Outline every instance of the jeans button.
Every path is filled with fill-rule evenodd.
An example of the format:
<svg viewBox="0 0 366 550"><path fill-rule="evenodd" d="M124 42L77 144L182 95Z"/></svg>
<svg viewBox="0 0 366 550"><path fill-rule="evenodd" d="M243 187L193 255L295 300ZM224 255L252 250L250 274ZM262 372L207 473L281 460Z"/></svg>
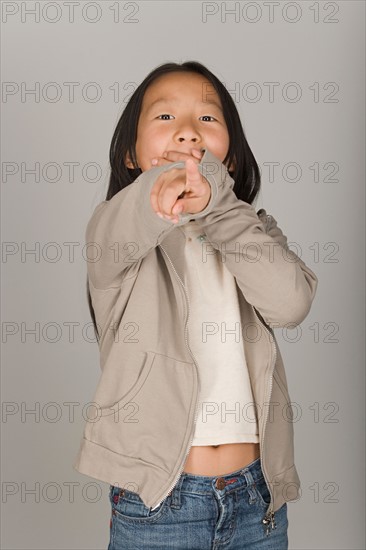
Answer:
<svg viewBox="0 0 366 550"><path fill-rule="evenodd" d="M225 479L221 477L220 477L216 480L216 484L215 485L217 489L221 490L225 488L226 484Z"/></svg>

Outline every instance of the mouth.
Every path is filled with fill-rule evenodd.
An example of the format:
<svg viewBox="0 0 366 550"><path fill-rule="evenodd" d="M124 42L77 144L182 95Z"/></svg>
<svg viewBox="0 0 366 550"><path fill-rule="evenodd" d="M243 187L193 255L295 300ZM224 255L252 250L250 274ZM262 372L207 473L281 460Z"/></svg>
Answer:
<svg viewBox="0 0 366 550"><path fill-rule="evenodd" d="M202 155L204 154L206 150L204 147L198 148L192 147L191 149L187 150L177 150L176 152L185 154L193 156L193 151L197 151L201 153Z"/></svg>

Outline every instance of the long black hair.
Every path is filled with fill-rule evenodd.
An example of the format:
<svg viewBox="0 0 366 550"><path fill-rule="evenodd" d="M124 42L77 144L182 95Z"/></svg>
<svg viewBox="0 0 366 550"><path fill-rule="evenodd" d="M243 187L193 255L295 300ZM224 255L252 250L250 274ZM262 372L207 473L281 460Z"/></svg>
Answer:
<svg viewBox="0 0 366 550"><path fill-rule="evenodd" d="M162 64L153 69L136 89L130 98L118 122L113 135L110 148L109 157L111 171L108 190L105 200L109 200L118 192L132 183L142 172L141 168L128 168L125 163L125 159L129 156L134 166L137 166L135 145L137 137L137 129L144 95L148 87L159 77L172 72L196 73L201 75L212 84L220 99L229 136L229 148L223 163L229 167L234 160L234 170L228 172L235 182L233 190L239 200L252 204L260 190L261 180L259 168L247 141L237 108L230 94L222 83L208 68L196 61L187 61L180 64L171 62ZM87 278L87 298L96 336L99 342L99 335Z"/></svg>

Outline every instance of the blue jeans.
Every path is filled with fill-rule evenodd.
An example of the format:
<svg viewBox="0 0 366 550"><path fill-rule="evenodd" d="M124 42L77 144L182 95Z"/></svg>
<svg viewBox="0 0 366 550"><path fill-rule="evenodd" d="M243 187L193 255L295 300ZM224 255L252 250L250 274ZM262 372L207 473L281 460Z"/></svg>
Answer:
<svg viewBox="0 0 366 550"><path fill-rule="evenodd" d="M138 494L115 486L110 486L110 499L112 510L110 525L110 542L107 550L250 550L288 550L288 523L286 502L275 514L275 528L268 527L262 522L270 500L270 495L262 473L260 457L242 469L223 476L204 476L182 473L174 489L160 504L154 511L145 506Z"/></svg>

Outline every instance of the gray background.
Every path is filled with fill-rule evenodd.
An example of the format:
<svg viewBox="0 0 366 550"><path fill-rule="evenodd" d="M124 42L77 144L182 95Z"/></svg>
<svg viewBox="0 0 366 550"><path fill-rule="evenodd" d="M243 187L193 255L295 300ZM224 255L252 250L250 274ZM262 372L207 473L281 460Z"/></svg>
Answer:
<svg viewBox="0 0 366 550"><path fill-rule="evenodd" d="M25 11L36 8L34 2L2 2L2 80L7 89L2 100L2 238L3 242L2 287L2 549L104 549L108 544L110 511L107 485L77 473L72 467L80 442L86 414L99 377L98 348L93 339L85 291L86 264L82 252L86 224L95 206L104 199L108 183L108 155L112 132L129 96L152 68L166 61L198 60L207 65L226 85L235 99L250 144L262 172L262 190L256 205L271 213L298 252L319 278L318 292L310 314L297 331L275 331L286 367L291 398L296 407L295 458L302 484L302 499L289 505L290 549L364 549L364 237L365 5L364 1L330 2L282 2L274 6L273 20L266 2L239 2L236 15L224 15L236 3L168 2L119 2L119 21L113 21L116 2L78 3L72 23L65 3L40 2L40 21ZM39 86L39 97L21 93L22 86L29 90ZM39 163L40 178L24 171ZM67 82L79 82L71 101ZM70 177L66 163L76 162L74 179ZM87 83L97 83L102 96L94 102L95 89ZM205 22L202 10L216 11ZM269 94L269 82L276 83L273 99ZM267 163L277 163L272 179ZM73 257L68 243L76 243ZM111 90L119 86L119 99ZM99 172L88 165L96 162Z"/></svg>

